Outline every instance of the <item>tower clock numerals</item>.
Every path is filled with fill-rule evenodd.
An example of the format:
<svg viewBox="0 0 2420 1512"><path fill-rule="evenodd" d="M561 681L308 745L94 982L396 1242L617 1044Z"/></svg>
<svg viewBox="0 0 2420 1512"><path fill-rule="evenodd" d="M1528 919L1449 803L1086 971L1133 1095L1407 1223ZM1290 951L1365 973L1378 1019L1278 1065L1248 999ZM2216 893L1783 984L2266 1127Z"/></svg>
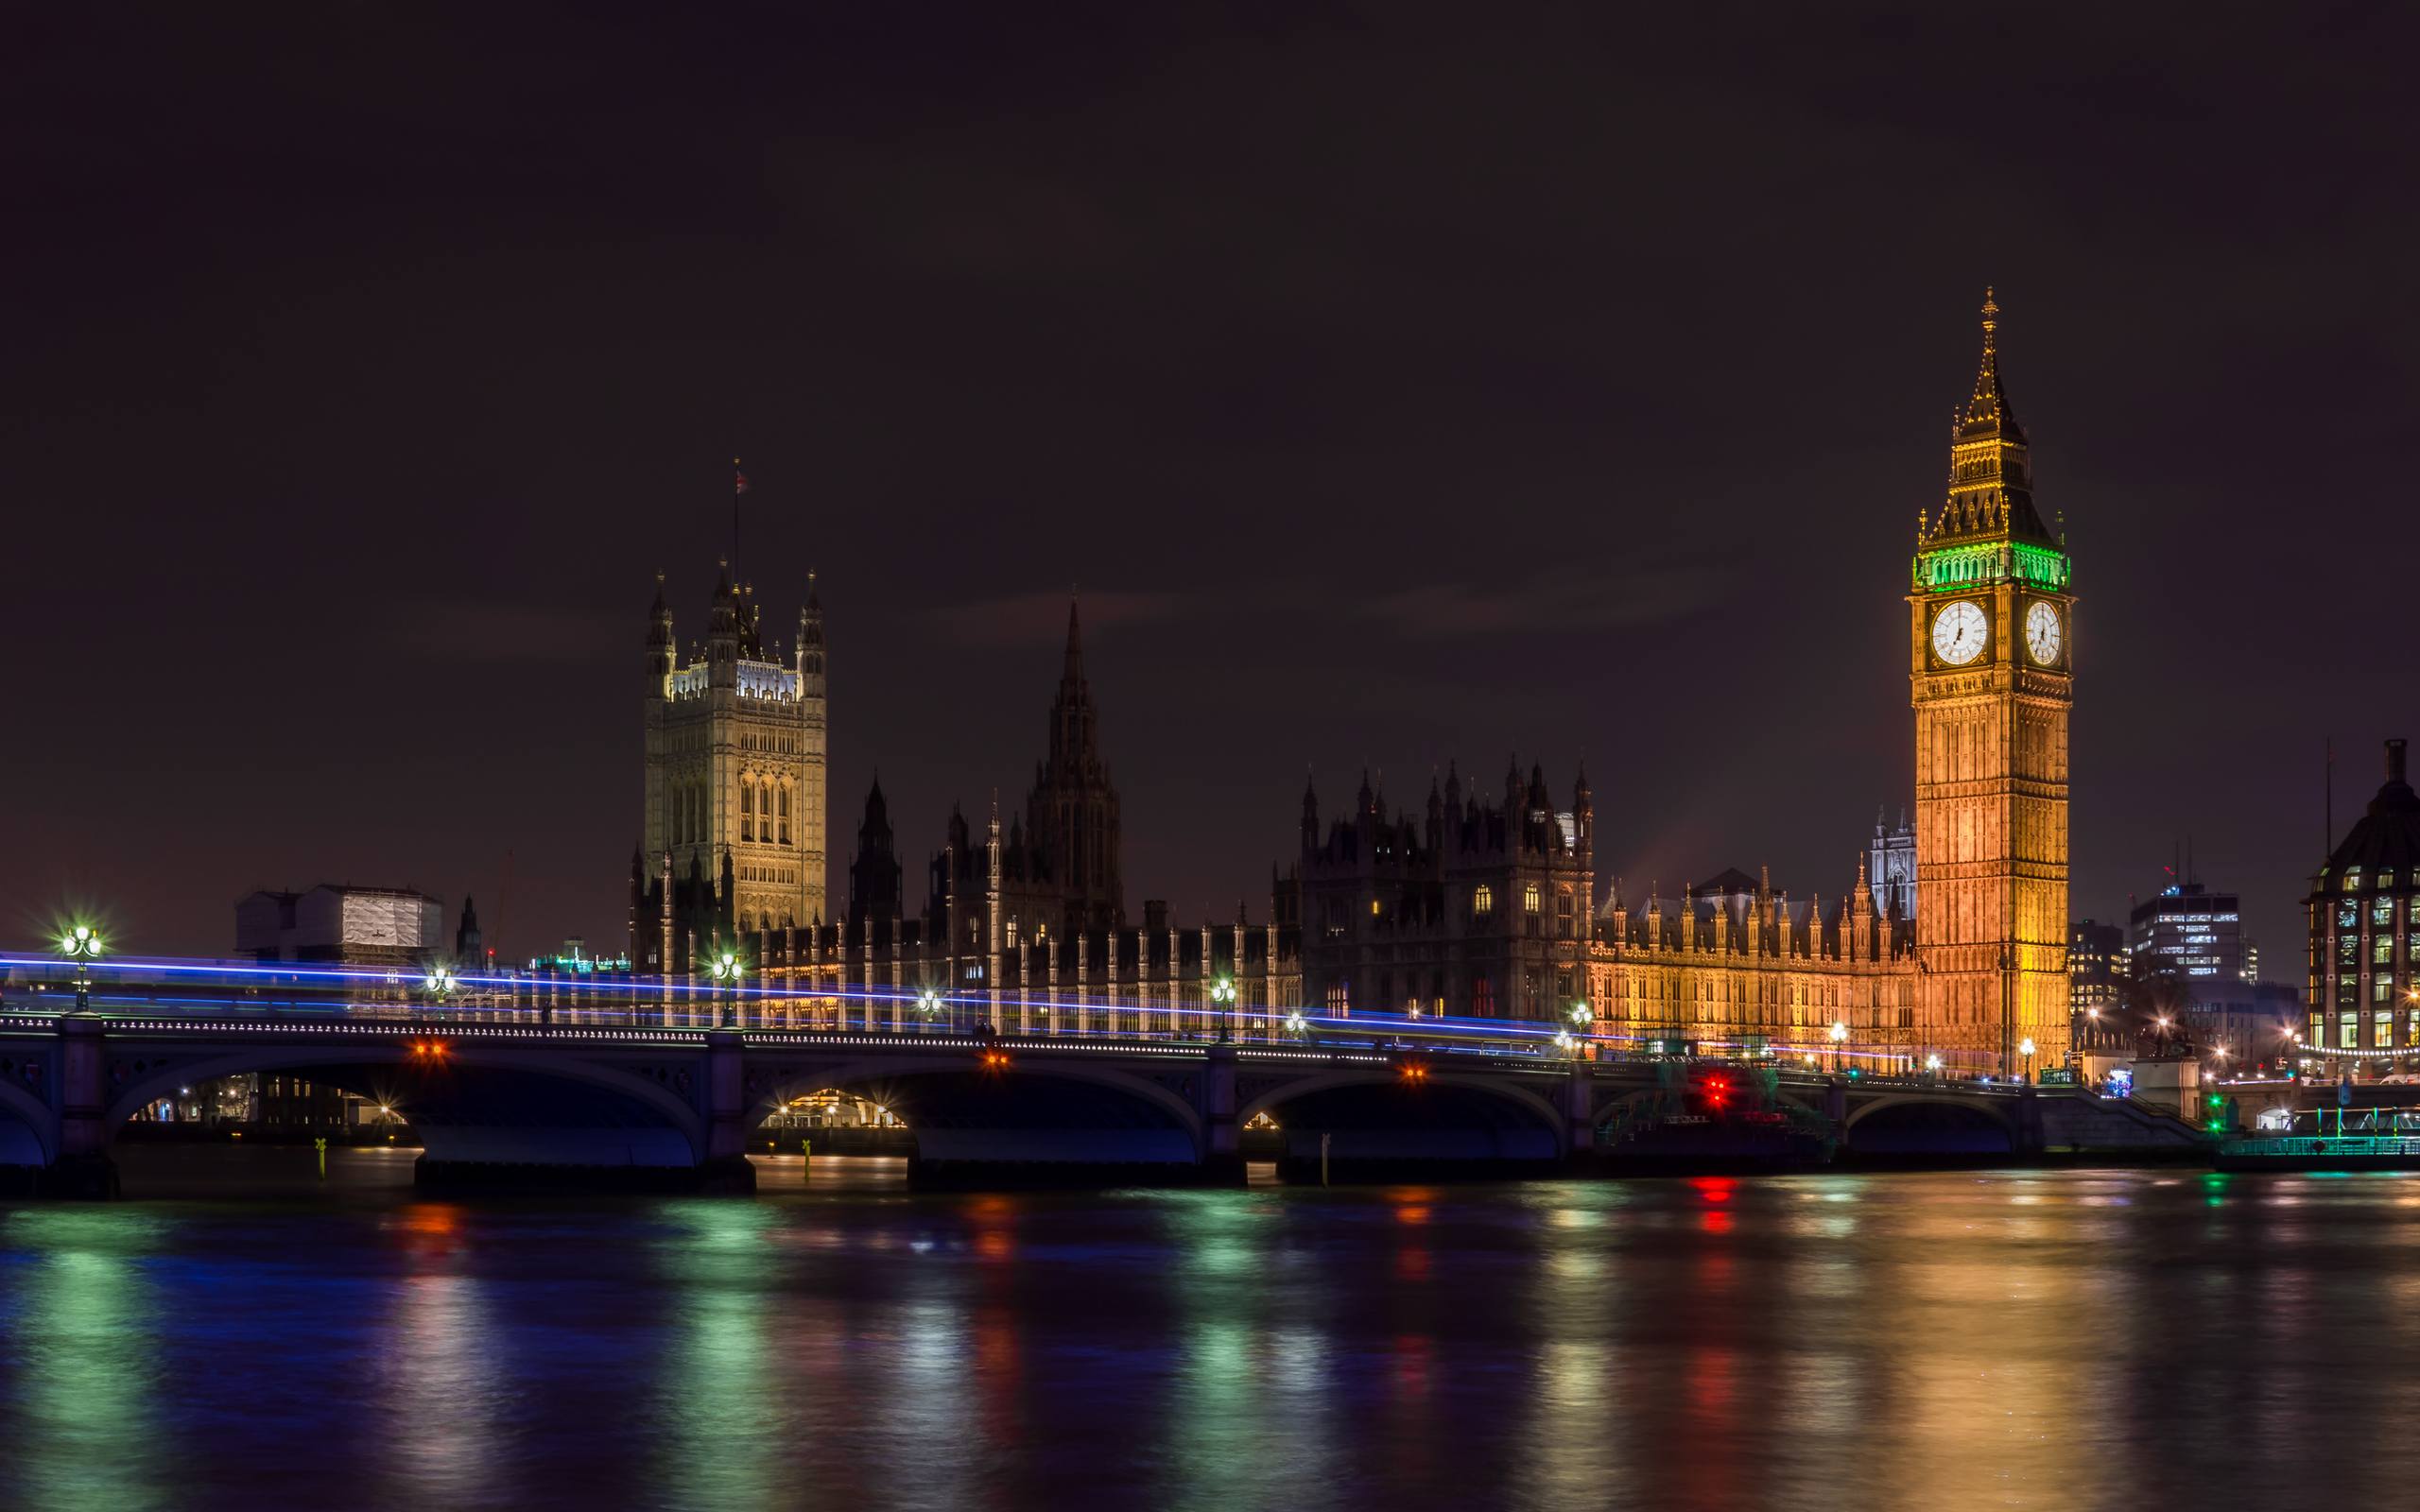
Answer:
<svg viewBox="0 0 2420 1512"><path fill-rule="evenodd" d="M1981 656L1987 644L1988 626L1982 608L1971 600L1949 603L1936 614L1932 623L1931 642L1934 652L1941 661L1952 665L1966 665Z"/></svg>
<svg viewBox="0 0 2420 1512"><path fill-rule="evenodd" d="M2058 660L2062 642L2062 627L2056 609L2049 602L2036 601L2028 609L2026 620L2027 645L2032 660L2041 666L2053 666Z"/></svg>

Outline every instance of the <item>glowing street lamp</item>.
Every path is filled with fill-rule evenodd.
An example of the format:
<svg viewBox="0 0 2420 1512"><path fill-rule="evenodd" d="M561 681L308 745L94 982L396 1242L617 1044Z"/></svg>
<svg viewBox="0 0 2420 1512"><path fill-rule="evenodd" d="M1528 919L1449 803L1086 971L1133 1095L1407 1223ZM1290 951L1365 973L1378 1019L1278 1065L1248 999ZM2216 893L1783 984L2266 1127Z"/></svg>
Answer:
<svg viewBox="0 0 2420 1512"><path fill-rule="evenodd" d="M917 1011L928 1024L939 1016L943 1006L942 998L935 988L927 987L920 991L916 1002Z"/></svg>
<svg viewBox="0 0 2420 1512"><path fill-rule="evenodd" d="M441 965L432 965L421 985L434 1009L443 1007L459 982L449 968Z"/></svg>
<svg viewBox="0 0 2420 1512"><path fill-rule="evenodd" d="M1569 1017L1575 1025L1585 1026L1593 1022L1593 1011L1588 1002L1582 1001L1575 1004L1570 1010Z"/></svg>
<svg viewBox="0 0 2420 1512"><path fill-rule="evenodd" d="M1939 1053L1927 1054L1925 1063L1927 1074L1938 1076L1943 1068L1943 1061Z"/></svg>
<svg viewBox="0 0 2420 1512"><path fill-rule="evenodd" d="M77 1012L90 1012L91 964L102 955L104 947L101 936L92 925L78 923L63 931L58 942L60 952L76 964Z"/></svg>
<svg viewBox="0 0 2420 1512"><path fill-rule="evenodd" d="M1284 1024L1288 1033L1307 1039L1308 1023L1305 1017L1299 1010L1288 1012Z"/></svg>
<svg viewBox="0 0 2420 1512"><path fill-rule="evenodd" d="M2022 1040L2018 1047L2019 1054L2026 1058L2026 1078L2030 1082L2032 1076L2032 1059L2038 1050L2035 1043L2030 1036Z"/></svg>
<svg viewBox="0 0 2420 1512"><path fill-rule="evenodd" d="M1210 995L1219 1006L1219 1042L1231 1042L1231 1014L1236 996L1235 985L1230 977L1221 976L1214 983Z"/></svg>
<svg viewBox="0 0 2420 1512"><path fill-rule="evenodd" d="M1828 1030L1828 1036L1834 1047L1835 1069L1839 1070L1842 1062L1843 1047L1849 1036L1848 1026L1843 1022L1836 1020Z"/></svg>
<svg viewBox="0 0 2420 1512"><path fill-rule="evenodd" d="M709 970L712 976L722 988L727 1008L717 1018L720 1026L735 1026L737 988L742 969L737 954L727 950L710 962Z"/></svg>
<svg viewBox="0 0 2420 1512"><path fill-rule="evenodd" d="M1567 1057L1575 1054L1579 1041L1567 1031L1558 1032L1552 1042Z"/></svg>

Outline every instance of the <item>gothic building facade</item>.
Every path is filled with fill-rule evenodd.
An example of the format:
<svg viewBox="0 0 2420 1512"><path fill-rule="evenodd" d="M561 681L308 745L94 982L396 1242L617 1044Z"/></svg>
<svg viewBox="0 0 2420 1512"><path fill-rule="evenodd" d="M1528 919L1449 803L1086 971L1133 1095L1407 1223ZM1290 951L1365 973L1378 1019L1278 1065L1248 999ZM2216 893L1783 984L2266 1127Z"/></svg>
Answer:
<svg viewBox="0 0 2420 1512"><path fill-rule="evenodd" d="M767 642L752 588L733 583L726 573L713 593L705 642L682 662L661 576L649 616L643 672L644 785L642 826L631 874L631 959L642 970L683 971L691 939L811 925L825 917L825 779L828 733L824 627L811 573L791 653Z"/></svg>
<svg viewBox="0 0 2420 1512"><path fill-rule="evenodd" d="M639 971L695 975L705 950L732 946L795 1022L897 1024L925 991L939 992L953 1017L1009 1028L1202 1029L1212 1018L1214 986L1230 979L1256 1034L1297 1006L1322 1016L1442 1014L1559 1025L1583 1020L1613 1041L1675 1040L1889 1067L1937 1051L1963 1070L2057 1065L2067 1053L2067 714L2072 702L2071 559L2034 505L2028 444L2000 382L1996 307L1987 293L1979 374L1952 429L1949 480L1940 507L1922 512L1906 590L1916 783L1913 824L1876 833L1836 899L1792 894L1732 869L1670 897L1599 897L1597 816L1584 775L1558 809L1541 764L1507 771L1498 801L1452 774L1434 782L1421 816L1393 812L1365 780L1348 811L1322 830L1316 791L1305 793L1296 861L1271 875L1267 917L1177 928L1155 902L1136 925L1125 913L1119 814L1073 610L1043 759L1020 816L990 804L981 832L955 808L913 893L878 781L866 801L840 918L823 899L824 660L821 619L810 592L793 658L766 652L752 594L726 582L717 593L706 655L679 667L660 594L647 651L647 819L631 879L631 958Z"/></svg>
<svg viewBox="0 0 2420 1512"><path fill-rule="evenodd" d="M2070 558L2033 505L2028 443L2001 384L1996 350L1997 306L1986 293L1978 378L1954 424L1944 503L1920 516L1907 595L1917 782L1914 819L1888 832L1879 820L1852 883L1833 901L1774 889L1769 878L1727 870L1674 898L1594 901L1595 817L1584 778L1564 813L1551 814L1541 774L1508 777L1503 807L1462 800L1457 783L1431 797L1427 825L1392 816L1365 784L1354 814L1322 835L1314 798L1306 794L1299 867L1305 1001L1340 1011L1433 1009L1552 1024L1576 1010L1614 1042L1679 1041L1891 1067L1940 1051L1953 1067L1999 1071L2060 1063L2070 1041L2066 976L2067 713L2072 701Z"/></svg>
<svg viewBox="0 0 2420 1512"><path fill-rule="evenodd" d="M1350 809L1322 833L1315 786L1305 791L1298 862L1288 882L1300 897L1305 998L1313 1006L1340 1016L1359 1009L1409 1014L1548 1020L1564 1013L1583 996L1593 902L1593 803L1584 772L1576 778L1569 810L1557 809L1539 764L1524 779L1515 763L1505 773L1500 804L1464 788L1457 767L1432 782L1422 819L1392 813L1364 775Z"/></svg>

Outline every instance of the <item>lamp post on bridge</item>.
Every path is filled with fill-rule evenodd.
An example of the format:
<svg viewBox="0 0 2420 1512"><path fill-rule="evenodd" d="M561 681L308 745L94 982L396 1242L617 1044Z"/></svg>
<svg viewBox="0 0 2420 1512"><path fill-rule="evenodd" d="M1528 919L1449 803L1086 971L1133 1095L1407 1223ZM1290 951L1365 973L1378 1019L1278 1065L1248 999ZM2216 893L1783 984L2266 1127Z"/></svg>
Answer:
<svg viewBox="0 0 2420 1512"><path fill-rule="evenodd" d="M422 984L432 1010L442 1010L458 985L458 979L450 968L441 965L431 965Z"/></svg>
<svg viewBox="0 0 2420 1512"><path fill-rule="evenodd" d="M97 930L88 924L77 924L62 932L59 941L59 950L75 964L76 1012L87 1014L90 1010L91 966L103 954L103 940Z"/></svg>
<svg viewBox="0 0 2420 1512"><path fill-rule="evenodd" d="M1219 1005L1219 1040L1222 1043L1232 1042L1232 1008L1236 999L1236 988L1231 977L1221 976L1213 985L1211 996Z"/></svg>
<svg viewBox="0 0 2420 1512"><path fill-rule="evenodd" d="M921 990L916 1001L917 1011L928 1026L938 1017L943 1007L942 999L936 989L928 986Z"/></svg>
<svg viewBox="0 0 2420 1512"><path fill-rule="evenodd" d="M735 953L724 951L710 963L710 972L718 987L717 997L722 1001L716 1018L717 1027L735 1027L737 1015L737 990L741 971L740 961Z"/></svg>
<svg viewBox="0 0 2420 1512"><path fill-rule="evenodd" d="M1835 1073L1844 1068L1844 1046L1850 1033L1844 1022L1836 1020L1828 1031L1828 1036L1833 1045L1834 1066Z"/></svg>
<svg viewBox="0 0 2420 1512"><path fill-rule="evenodd" d="M2018 1052L2025 1059L2024 1078L2027 1083L2031 1083L2033 1079L2033 1058L2037 1052L2037 1046L2030 1036L2023 1039L2018 1046Z"/></svg>

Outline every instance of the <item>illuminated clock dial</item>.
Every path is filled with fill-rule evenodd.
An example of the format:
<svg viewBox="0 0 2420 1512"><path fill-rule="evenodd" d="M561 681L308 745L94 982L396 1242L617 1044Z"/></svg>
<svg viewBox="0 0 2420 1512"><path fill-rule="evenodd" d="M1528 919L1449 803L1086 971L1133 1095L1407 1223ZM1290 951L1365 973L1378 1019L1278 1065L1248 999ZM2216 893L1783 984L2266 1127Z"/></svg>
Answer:
<svg viewBox="0 0 2420 1512"><path fill-rule="evenodd" d="M1933 619L1932 644L1935 653L1943 662L1954 665L1964 665L1978 659L1985 648L1988 631L1986 618L1980 607L1971 600L1962 600L1945 607Z"/></svg>
<svg viewBox="0 0 2420 1512"><path fill-rule="evenodd" d="M2055 664L2059 655L2062 638L2060 619L2054 607L2048 602L2036 601L2029 609L2026 620L2027 644L2032 659L2038 665L2048 666Z"/></svg>

